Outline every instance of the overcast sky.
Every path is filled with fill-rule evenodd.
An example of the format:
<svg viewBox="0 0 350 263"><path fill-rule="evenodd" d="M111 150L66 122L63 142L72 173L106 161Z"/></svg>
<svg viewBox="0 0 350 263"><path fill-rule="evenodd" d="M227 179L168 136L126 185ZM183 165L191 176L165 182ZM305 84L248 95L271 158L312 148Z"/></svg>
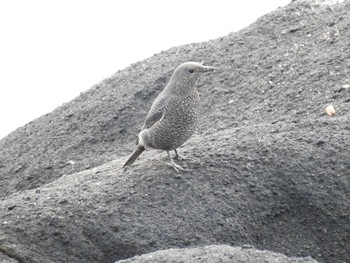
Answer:
<svg viewBox="0 0 350 263"><path fill-rule="evenodd" d="M183 0L170 1L152 0L131 0L125 1L109 0L62 0L58 1L40 0L0 0L0 122L0 138L40 116L71 100L98 82L133 63L175 46L218 38L247 26L261 16L289 3L292 0L218 0L214 1L196 0L187 1Z"/></svg>

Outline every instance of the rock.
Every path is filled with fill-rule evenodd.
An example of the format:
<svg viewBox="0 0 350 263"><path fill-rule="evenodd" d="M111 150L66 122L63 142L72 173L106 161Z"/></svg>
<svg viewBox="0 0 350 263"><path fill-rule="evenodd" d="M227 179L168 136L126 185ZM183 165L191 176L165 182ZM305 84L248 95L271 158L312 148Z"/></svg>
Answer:
<svg viewBox="0 0 350 263"><path fill-rule="evenodd" d="M7 255L2 253L1 251L0 253L0 262L3 263L18 263L18 261L12 258L7 256Z"/></svg>
<svg viewBox="0 0 350 263"><path fill-rule="evenodd" d="M262 251L251 248L247 249L239 247L233 247L225 245L213 245L203 247L187 249L175 249L163 250L135 257L125 260L118 261L118 263L191 263L199 263L203 262L218 263L230 263L234 262L249 263L264 263L268 262L283 263L316 263L318 262L310 258L289 258L281 254L274 253L269 251Z"/></svg>

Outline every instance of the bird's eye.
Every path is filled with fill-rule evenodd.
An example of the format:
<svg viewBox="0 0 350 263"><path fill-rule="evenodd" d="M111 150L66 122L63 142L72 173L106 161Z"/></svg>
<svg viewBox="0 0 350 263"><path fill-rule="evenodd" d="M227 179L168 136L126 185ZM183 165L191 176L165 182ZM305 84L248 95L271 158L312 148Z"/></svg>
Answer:
<svg viewBox="0 0 350 263"><path fill-rule="evenodd" d="M188 72L192 74L193 72L194 74L194 69L189 69Z"/></svg>

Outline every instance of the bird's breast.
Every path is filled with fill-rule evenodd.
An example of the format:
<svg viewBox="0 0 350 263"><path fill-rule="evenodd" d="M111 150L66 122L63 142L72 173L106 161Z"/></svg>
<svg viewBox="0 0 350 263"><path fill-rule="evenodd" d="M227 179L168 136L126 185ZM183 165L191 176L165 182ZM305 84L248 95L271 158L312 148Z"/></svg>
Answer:
<svg viewBox="0 0 350 263"><path fill-rule="evenodd" d="M150 131L150 141L152 143L151 147L159 149L174 149L180 146L192 136L195 131L197 126L197 122L199 114L199 96L197 92L192 93L185 96L178 96L172 99L167 108L161 121L158 122Z"/></svg>

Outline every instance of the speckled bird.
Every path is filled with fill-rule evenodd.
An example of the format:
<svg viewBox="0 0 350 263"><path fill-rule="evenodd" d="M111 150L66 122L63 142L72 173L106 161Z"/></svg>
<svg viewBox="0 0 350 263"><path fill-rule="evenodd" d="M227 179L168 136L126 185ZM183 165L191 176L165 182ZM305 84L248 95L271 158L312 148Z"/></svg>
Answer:
<svg viewBox="0 0 350 263"><path fill-rule="evenodd" d="M132 165L142 152L147 148L157 149L166 151L170 160L170 164L177 172L186 170L179 165L175 163L170 153L171 149L175 151L175 158L180 158L176 149L186 142L194 133L196 129L198 120L200 99L196 86L196 84L201 75L208 72L214 71L215 67L203 66L202 64L194 62L186 62L177 67L172 76L169 82L164 89L155 100L143 124L137 139L137 147L131 156L123 166L123 168Z"/></svg>

